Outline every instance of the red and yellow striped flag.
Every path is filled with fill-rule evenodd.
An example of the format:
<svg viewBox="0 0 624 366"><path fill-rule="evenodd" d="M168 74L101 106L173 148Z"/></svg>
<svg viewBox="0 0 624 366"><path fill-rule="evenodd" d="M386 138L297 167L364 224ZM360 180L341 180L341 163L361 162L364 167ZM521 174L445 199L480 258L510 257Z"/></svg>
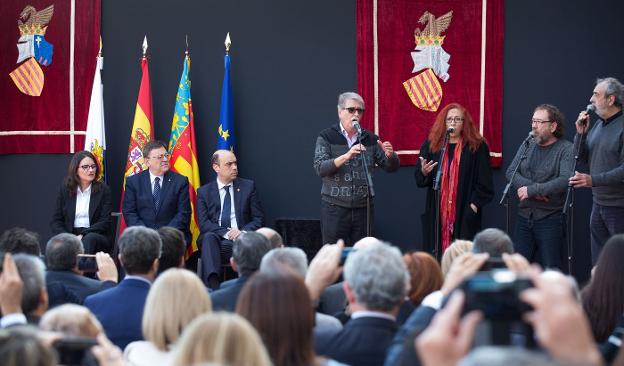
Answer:
<svg viewBox="0 0 624 366"><path fill-rule="evenodd" d="M414 105L422 110L434 112L438 110L443 94L441 86L437 78L432 69L428 68L423 72L403 82L404 87Z"/></svg>
<svg viewBox="0 0 624 366"><path fill-rule="evenodd" d="M200 233L197 217L196 204L196 194L197 190L200 186L200 182L195 140L194 123L191 96L191 83L189 78L190 62L190 58L187 51L185 56L182 74L176 98L169 145L171 168L174 171L188 178L189 182L189 194L191 209L190 231L192 235L192 241L187 248L187 256L189 256L198 250L197 240Z"/></svg>
<svg viewBox="0 0 624 366"><path fill-rule="evenodd" d="M126 179L131 176L144 170L146 166L142 152L142 150L146 143L153 139L153 118L152 99L148 65L148 61L145 53L141 59L141 65L142 75L131 134L124 177L124 181L122 186L121 203L123 203ZM126 228L125 221L122 215L120 226L120 234Z"/></svg>

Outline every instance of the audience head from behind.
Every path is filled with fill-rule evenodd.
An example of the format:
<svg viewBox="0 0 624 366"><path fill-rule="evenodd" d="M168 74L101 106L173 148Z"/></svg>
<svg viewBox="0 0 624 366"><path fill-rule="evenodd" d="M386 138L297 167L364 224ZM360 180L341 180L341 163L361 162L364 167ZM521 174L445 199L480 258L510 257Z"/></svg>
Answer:
<svg viewBox="0 0 624 366"><path fill-rule="evenodd" d="M46 257L47 269L50 271L77 271L77 256L84 253L83 245L80 239L75 235L67 233L62 233L52 237L46 244Z"/></svg>
<svg viewBox="0 0 624 366"><path fill-rule="evenodd" d="M412 252L403 255L403 259L407 268L410 278L410 288L408 296L413 305L418 306L427 295L440 289L443 283L443 275L437 260L432 256L425 252Z"/></svg>
<svg viewBox="0 0 624 366"><path fill-rule="evenodd" d="M128 275L134 275L143 276L153 281L158 268L158 258L160 257L162 242L156 230L140 226L134 226L125 229L118 241L119 251L119 259L123 267Z"/></svg>
<svg viewBox="0 0 624 366"><path fill-rule="evenodd" d="M471 241L458 239L453 242L444 252L441 262L441 268L443 276L447 276L446 275L451 267L451 265L455 259L463 255L463 254L472 252L473 248L473 242Z"/></svg>
<svg viewBox="0 0 624 366"><path fill-rule="evenodd" d="M237 303L236 312L246 318L254 327L260 335L275 366L306 365L314 364L313 338L314 316L310 294L302 279L298 274L286 267L273 269L270 273L257 273L249 279L242 290Z"/></svg>
<svg viewBox="0 0 624 366"><path fill-rule="evenodd" d="M96 338L103 330L102 326L95 316L84 306L73 304L64 304L49 310L43 316L39 324L40 329L47 331L58 332L62 333L67 336L84 337Z"/></svg>
<svg viewBox="0 0 624 366"><path fill-rule="evenodd" d="M282 237L278 232L271 228L267 227L264 227L257 229L256 232L261 234L264 236L270 241L272 248L277 248L284 247L283 239Z"/></svg>
<svg viewBox="0 0 624 366"><path fill-rule="evenodd" d="M180 366L207 364L241 366L245 365L270 366L271 362L258 333L243 317L230 313L221 312L219 313L206 314L197 318L186 327L179 341L173 365Z"/></svg>
<svg viewBox="0 0 624 366"><path fill-rule="evenodd" d="M167 351L170 345L177 341L183 329L196 318L203 314L212 311L212 303L203 283L194 273L184 269L172 268L162 273L156 280L149 291L142 320L142 330L145 338L161 351Z"/></svg>
<svg viewBox="0 0 624 366"><path fill-rule="evenodd" d="M481 231L474 237L472 253L488 253L492 259L492 257L501 258L503 253L514 254L513 243L509 236L502 230L494 228L489 228Z"/></svg>
<svg viewBox="0 0 624 366"><path fill-rule="evenodd" d="M232 256L230 260L233 269L238 273L240 277L244 277L249 276L258 270L263 256L271 250L271 245L268 239L262 235L256 232L244 232L234 240L232 248Z"/></svg>
<svg viewBox="0 0 624 366"><path fill-rule="evenodd" d="M41 256L41 249L38 235L34 232L21 228L16 227L4 231L0 237L0 252L10 253L12 254L23 253L37 256Z"/></svg>
<svg viewBox="0 0 624 366"><path fill-rule="evenodd" d="M159 266L158 273L159 275L170 268L180 268L184 267L184 259L186 248L186 243L184 233L176 228L166 226L158 229L158 233L162 242L162 248L161 255L159 259Z"/></svg>
<svg viewBox="0 0 624 366"><path fill-rule="evenodd" d="M307 272L308 266L306 254L302 249L294 247L285 247L281 248L275 248L269 251L262 259L259 272L266 273L286 267L291 269L298 275L303 278L305 278Z"/></svg>
<svg viewBox="0 0 624 366"><path fill-rule="evenodd" d="M52 366L57 364L55 356L52 350L44 344L37 336L38 329L30 326L18 326L2 329L0 329L0 363L4 366Z"/></svg>
<svg viewBox="0 0 624 366"><path fill-rule="evenodd" d="M595 266L591 280L582 290L581 295L583 307L588 317L593 335L597 342L601 343L607 340L623 316L624 310L624 265L624 234L617 234L610 238L602 249Z"/></svg>
<svg viewBox="0 0 624 366"><path fill-rule="evenodd" d="M46 288L45 275L45 265L39 257L26 254L15 254L13 258L23 284L21 305L23 313L30 319L30 322L38 323L39 319L48 308L48 296Z"/></svg>
<svg viewBox="0 0 624 366"><path fill-rule="evenodd" d="M376 311L390 313L395 313L405 297L409 288L409 275L398 248L381 242L372 244L364 248L353 252L347 257L344 268L344 289L352 311Z"/></svg>

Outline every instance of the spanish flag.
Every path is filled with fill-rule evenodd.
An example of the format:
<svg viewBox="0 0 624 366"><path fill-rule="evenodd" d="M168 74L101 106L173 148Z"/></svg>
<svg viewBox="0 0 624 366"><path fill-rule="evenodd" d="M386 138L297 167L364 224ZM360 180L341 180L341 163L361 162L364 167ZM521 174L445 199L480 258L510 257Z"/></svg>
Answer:
<svg viewBox="0 0 624 366"><path fill-rule="evenodd" d="M149 76L148 61L145 50L147 49L147 43L145 38L144 43L144 52L141 61L141 65L142 75L131 133L123 184L122 189L120 206L123 201L125 190L125 184L127 178L144 170L146 166L142 152L143 146L153 139L153 121L152 96ZM120 227L120 234L126 228L125 221L122 216Z"/></svg>
<svg viewBox="0 0 624 366"><path fill-rule="evenodd" d="M200 185L199 171L197 157L191 96L191 83L189 79L190 59L187 51L185 56L182 74L177 93L171 130L169 145L168 149L171 155L170 160L172 170L188 178L189 182L189 192L192 214L190 222L190 231L192 235L192 241L187 248L187 256L189 256L198 250L197 239L200 233L197 217L196 204L196 193Z"/></svg>

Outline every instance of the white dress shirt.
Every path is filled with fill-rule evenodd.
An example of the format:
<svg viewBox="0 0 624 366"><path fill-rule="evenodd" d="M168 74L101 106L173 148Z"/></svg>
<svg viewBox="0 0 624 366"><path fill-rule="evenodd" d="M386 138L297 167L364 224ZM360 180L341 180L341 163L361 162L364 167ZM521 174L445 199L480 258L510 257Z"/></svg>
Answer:
<svg viewBox="0 0 624 366"><path fill-rule="evenodd" d="M90 185L82 192L79 185L77 188L76 193L76 202L75 217L73 227L78 228L90 228L89 213L89 209L90 197L92 185Z"/></svg>
<svg viewBox="0 0 624 366"><path fill-rule="evenodd" d="M229 183L229 188L231 203L231 216L230 214L231 228L234 229L238 229L237 221L236 220L234 199L233 182ZM226 192L223 188L227 185L220 182L217 177L217 182L220 199L221 207L222 209ZM229 231L222 237L229 239ZM221 226L221 214L220 212L218 222Z"/></svg>
<svg viewBox="0 0 624 366"><path fill-rule="evenodd" d="M347 132L344 128L341 123L339 123L341 132L344 137L346 138L348 145L349 149L350 148L357 142L357 133L355 133L350 139Z"/></svg>

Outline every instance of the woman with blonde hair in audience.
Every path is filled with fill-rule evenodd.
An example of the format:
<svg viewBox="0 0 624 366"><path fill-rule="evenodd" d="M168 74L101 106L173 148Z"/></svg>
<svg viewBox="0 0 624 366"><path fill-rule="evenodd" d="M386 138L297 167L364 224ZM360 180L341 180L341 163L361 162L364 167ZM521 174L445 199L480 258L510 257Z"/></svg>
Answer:
<svg viewBox="0 0 624 366"><path fill-rule="evenodd" d="M274 366L318 366L343 365L335 361L316 356L313 345L314 311L310 294L302 279L292 271L286 268L280 268L268 273L258 273L249 279L239 296L236 312L246 318L258 331L271 358Z"/></svg>
<svg viewBox="0 0 624 366"><path fill-rule="evenodd" d="M175 343L179 339L183 329L196 318L201 315L212 311L212 305L206 289L201 281L194 273L187 270L173 268L166 271L157 278L150 290L147 297L142 322L142 329L145 341L138 341L130 343L124 350L124 357L128 365L170 365L173 357L171 349L175 347Z"/></svg>
<svg viewBox="0 0 624 366"><path fill-rule="evenodd" d="M173 365L182 366L205 364L219 364L231 366L245 366L249 365L260 366L271 366L269 357L256 330L242 317L235 314L222 312L204 315L194 320L187 328L182 335L175 353Z"/></svg>
<svg viewBox="0 0 624 366"><path fill-rule="evenodd" d="M457 258L464 254L472 251L473 245L472 241L464 240L455 240L447 249L444 253L441 262L441 268L443 276L446 276L450 268L453 261Z"/></svg>
<svg viewBox="0 0 624 366"><path fill-rule="evenodd" d="M43 330L63 333L67 335L79 337L89 337L94 338L103 332L103 328L95 316L84 306L73 304L65 304L47 311L40 320L39 327Z"/></svg>

